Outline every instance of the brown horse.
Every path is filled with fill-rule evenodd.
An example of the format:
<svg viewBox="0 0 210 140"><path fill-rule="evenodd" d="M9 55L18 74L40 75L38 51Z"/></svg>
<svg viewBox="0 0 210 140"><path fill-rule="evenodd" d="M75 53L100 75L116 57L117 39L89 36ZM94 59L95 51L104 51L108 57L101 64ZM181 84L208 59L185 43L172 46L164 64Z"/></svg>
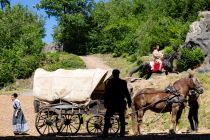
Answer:
<svg viewBox="0 0 210 140"><path fill-rule="evenodd" d="M133 112L132 119L132 125L135 136L136 135L141 133L140 127L141 127L143 116L146 111L149 110L153 111L157 113L161 113L170 112L171 114L171 121L172 123L170 127L170 133L174 133L178 130L176 129L178 126L180 117L185 106L186 98L189 93L189 90L195 90L197 93L202 94L203 92L203 88L197 78L192 75L194 74L188 74L190 75L186 77L176 81L175 80L174 84L172 85L173 89L177 92L173 93L167 93L167 92L163 90L159 90L152 88L147 88L143 89L136 94L133 98L133 103L132 108Z"/></svg>

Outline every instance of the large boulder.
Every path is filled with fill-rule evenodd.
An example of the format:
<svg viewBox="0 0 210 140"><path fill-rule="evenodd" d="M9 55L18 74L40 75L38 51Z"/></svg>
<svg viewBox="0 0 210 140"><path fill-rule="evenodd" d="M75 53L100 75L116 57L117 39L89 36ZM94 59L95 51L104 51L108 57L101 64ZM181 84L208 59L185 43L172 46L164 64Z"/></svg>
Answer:
<svg viewBox="0 0 210 140"><path fill-rule="evenodd" d="M197 21L193 22L190 26L189 32L187 34L185 42L183 46L181 47L184 47L192 49L196 47L198 47L202 50L205 55L205 61L203 66L198 69L199 72L206 72L210 71L210 11L203 11L205 12L200 12L199 15L200 19Z"/></svg>

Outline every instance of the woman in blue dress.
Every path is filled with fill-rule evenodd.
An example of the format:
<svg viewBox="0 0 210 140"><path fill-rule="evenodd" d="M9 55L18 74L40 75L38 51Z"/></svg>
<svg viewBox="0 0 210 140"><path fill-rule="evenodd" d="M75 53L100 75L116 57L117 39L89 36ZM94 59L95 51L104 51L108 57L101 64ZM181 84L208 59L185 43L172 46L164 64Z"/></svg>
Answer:
<svg viewBox="0 0 210 140"><path fill-rule="evenodd" d="M13 115L13 122L12 120L13 128L13 132L15 135L28 134L26 133L29 129L28 128L28 125L25 118L21 108L20 101L17 99L18 95L19 94L15 93L13 94L12 94L11 98L13 102L13 106L14 110Z"/></svg>

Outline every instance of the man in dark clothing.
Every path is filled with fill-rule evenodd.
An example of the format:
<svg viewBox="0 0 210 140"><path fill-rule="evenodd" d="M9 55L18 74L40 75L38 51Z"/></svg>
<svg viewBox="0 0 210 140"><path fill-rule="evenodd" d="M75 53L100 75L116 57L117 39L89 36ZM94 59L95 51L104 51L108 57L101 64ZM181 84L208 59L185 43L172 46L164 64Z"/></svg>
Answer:
<svg viewBox="0 0 210 140"><path fill-rule="evenodd" d="M113 113L117 113L119 114L120 124L120 136L124 136L125 134L125 114L126 104L125 97L127 100L128 106L130 109L131 105L131 98L128 90L126 81L119 78L120 71L116 69L114 69L112 73L113 78L107 82L106 91L104 99L104 105L107 110L105 116L105 121L104 128L103 132L102 137L107 137L108 135L108 130L110 126L110 118L115 114Z"/></svg>
<svg viewBox="0 0 210 140"><path fill-rule="evenodd" d="M188 131L189 133L193 132L197 132L198 130L198 122L199 124L198 117L198 113L199 105L198 100L199 94L195 93L197 92L193 90L191 92L190 90L189 101L188 99L189 110L188 117L190 124L191 130Z"/></svg>

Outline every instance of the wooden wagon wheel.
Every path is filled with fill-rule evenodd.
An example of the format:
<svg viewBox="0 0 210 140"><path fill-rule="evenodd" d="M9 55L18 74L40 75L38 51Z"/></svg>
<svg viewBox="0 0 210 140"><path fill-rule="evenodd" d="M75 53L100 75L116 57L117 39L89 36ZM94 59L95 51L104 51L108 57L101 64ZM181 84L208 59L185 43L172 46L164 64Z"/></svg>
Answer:
<svg viewBox="0 0 210 140"><path fill-rule="evenodd" d="M56 124L55 126L58 116L58 115L55 111L54 109L50 108L43 108L43 110L42 108L36 116L35 125L35 126L40 135L44 136L51 135L56 135L58 131L57 132L56 126Z"/></svg>
<svg viewBox="0 0 210 140"><path fill-rule="evenodd" d="M88 120L86 126L86 128L89 134L92 135L98 135L102 134L104 127L104 116L102 115L93 115L95 116L91 116ZM119 118L115 116L113 116L112 118L111 116L110 123L109 134L114 135L118 133L119 129Z"/></svg>
<svg viewBox="0 0 210 140"><path fill-rule="evenodd" d="M64 114L62 114L62 115L60 119L59 117L59 119L56 123L57 130L58 130L60 135L64 135L66 136L70 135L74 135L79 131L81 124L81 115Z"/></svg>
<svg viewBox="0 0 210 140"><path fill-rule="evenodd" d="M104 126L104 116L102 115L94 115L92 116L87 120L86 127L87 130L90 135L98 135L102 134Z"/></svg>
<svg viewBox="0 0 210 140"><path fill-rule="evenodd" d="M109 134L114 135L116 135L118 132L120 127L119 124L119 117L115 115L112 117L111 117L110 121L111 125L109 129Z"/></svg>

